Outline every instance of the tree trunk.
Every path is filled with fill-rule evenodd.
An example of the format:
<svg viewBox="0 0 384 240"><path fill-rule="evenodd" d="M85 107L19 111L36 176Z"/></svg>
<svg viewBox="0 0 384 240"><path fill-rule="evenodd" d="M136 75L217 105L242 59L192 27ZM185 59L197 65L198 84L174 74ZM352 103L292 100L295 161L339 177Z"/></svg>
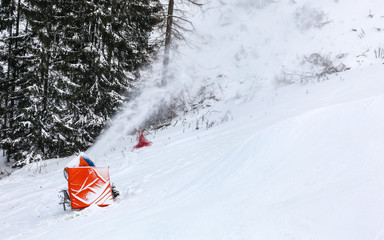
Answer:
<svg viewBox="0 0 384 240"><path fill-rule="evenodd" d="M20 8L21 0L18 0L17 11L16 25L16 29L14 41L14 48L16 52L16 54L14 54L15 59L13 61L13 77L11 85L11 93L14 94L16 90L16 83L18 79L19 73L19 67L17 63L17 56L19 53L18 51L19 45L18 43L20 39L17 37L19 37L20 19ZM14 117L14 113L15 101L14 97L11 99L10 106L11 111L10 116L10 122L9 124L11 129L13 127L13 123L12 120Z"/></svg>
<svg viewBox="0 0 384 240"><path fill-rule="evenodd" d="M13 63L13 53L12 49L13 45L13 24L12 20L9 20L8 30L9 32L8 52L7 63L7 70L6 77L9 84L6 84L5 95L5 106L4 123L5 129L10 129L11 115L13 110L10 101L11 96L10 95L10 91L12 91L12 83L10 83L11 79L11 69L13 69L14 68ZM13 14L14 5L13 1L12 1L8 15L8 19L11 19ZM7 153L7 163L11 162L10 161L9 153L11 149L9 143L5 146ZM6 133L4 134L7 134L7 130Z"/></svg>
<svg viewBox="0 0 384 240"><path fill-rule="evenodd" d="M173 16L174 4L174 0L169 0L166 29L165 42L164 54L163 65L163 69L162 76L161 85L164 86L167 84L168 76L169 54L170 54L170 46L172 38L172 34Z"/></svg>
<svg viewBox="0 0 384 240"><path fill-rule="evenodd" d="M48 95L49 91L49 87L48 83L49 79L51 61L52 43L53 41L51 33L52 33L53 10L53 2L51 2L49 8L49 19L47 23L46 22L47 32L48 42L47 46L43 46L46 48L42 51L44 52L43 69L42 77L43 83L43 116L47 114L48 114L47 107L48 109L48 103L49 97Z"/></svg>

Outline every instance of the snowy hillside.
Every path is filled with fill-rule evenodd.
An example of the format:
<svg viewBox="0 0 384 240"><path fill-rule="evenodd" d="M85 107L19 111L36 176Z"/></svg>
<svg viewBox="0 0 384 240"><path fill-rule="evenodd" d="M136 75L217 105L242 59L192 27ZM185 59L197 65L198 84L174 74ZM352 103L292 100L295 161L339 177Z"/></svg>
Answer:
<svg viewBox="0 0 384 240"><path fill-rule="evenodd" d="M339 240L384 239L384 51L384 4L378 0L326 0L322 1L288 0L241 0L237 1L216 1L205 5L203 11L192 9L195 32L188 34L189 45L181 43L173 59L175 80L164 88L156 88L157 74L147 72L144 84L148 87L116 117L112 125L89 151L97 166L109 166L111 178L122 194L113 205L103 208L93 207L80 211L64 211L59 204L58 191L67 186L61 170L71 159L55 159L27 166L0 181L0 239L259 239L316 239ZM154 143L150 147L131 151L136 142L135 136L129 135L159 107L170 102L176 96L187 102L190 111L174 120L168 128L149 132L147 138Z"/></svg>

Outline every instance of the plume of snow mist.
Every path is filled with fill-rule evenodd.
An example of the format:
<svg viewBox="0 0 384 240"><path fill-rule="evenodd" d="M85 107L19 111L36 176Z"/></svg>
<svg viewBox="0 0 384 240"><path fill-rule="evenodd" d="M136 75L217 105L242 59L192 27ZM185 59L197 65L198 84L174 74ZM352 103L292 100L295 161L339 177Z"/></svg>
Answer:
<svg viewBox="0 0 384 240"><path fill-rule="evenodd" d="M95 155L100 155L114 148L118 142L123 140L126 137L135 134L140 129L147 127L156 120L155 118L166 116L173 113L165 112L171 110L169 107L174 105L176 101L183 101L183 89L180 78L183 78L182 74L178 74L178 78L168 80L168 84L165 86L159 86L158 76L161 75L153 72L161 73L160 66L156 66L157 71L153 70L143 75L149 77L144 81L140 91L135 97L124 105L123 110L112 119L110 126L97 140L94 145L90 148L90 152ZM176 67L167 70L174 76Z"/></svg>

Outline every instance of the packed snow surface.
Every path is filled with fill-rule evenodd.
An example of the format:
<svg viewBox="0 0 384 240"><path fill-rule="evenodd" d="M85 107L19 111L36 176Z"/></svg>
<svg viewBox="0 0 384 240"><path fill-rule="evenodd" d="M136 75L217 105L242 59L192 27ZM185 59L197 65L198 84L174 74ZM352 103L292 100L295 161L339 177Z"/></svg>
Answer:
<svg viewBox="0 0 384 240"><path fill-rule="evenodd" d="M0 180L0 239L207 239L211 240L236 239L293 239L358 240L365 239L384 240L384 56L379 53L384 44L384 9L381 0L346 0L302 1L241 0L209 2L202 11L197 9L192 18L196 31L189 36L190 46L179 46L175 81L164 88L158 89L150 83L155 77L148 79L147 89L116 118L111 127L87 153L97 166L109 166L111 180L122 193L113 204L103 209L95 206L79 211L64 211L59 204L59 191L67 186L62 170L73 158L57 159L31 164ZM208 100L185 115L174 120L168 128L148 132L146 136L153 144L149 147L131 150L136 143L135 136L127 135L161 102L167 102L169 97L181 95L192 100L203 94ZM341 71L323 74L325 65L339 67Z"/></svg>

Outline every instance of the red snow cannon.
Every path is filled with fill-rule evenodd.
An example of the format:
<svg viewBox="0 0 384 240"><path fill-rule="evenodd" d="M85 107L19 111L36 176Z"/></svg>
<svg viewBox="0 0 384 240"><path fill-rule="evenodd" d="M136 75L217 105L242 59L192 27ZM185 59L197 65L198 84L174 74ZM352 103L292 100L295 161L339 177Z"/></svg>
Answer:
<svg viewBox="0 0 384 240"><path fill-rule="evenodd" d="M111 187L108 167L98 167L83 166L79 167L65 167L64 172L68 181L68 191L63 190L64 196L62 203L65 211L66 209L65 205L70 203L71 209L82 209L88 207L92 205L96 205L102 207L110 205L113 201L113 197Z"/></svg>
<svg viewBox="0 0 384 240"><path fill-rule="evenodd" d="M144 147L149 146L153 143L151 142L144 137L144 130L139 130L138 133L138 141L137 145L134 146L133 149L138 149Z"/></svg>

